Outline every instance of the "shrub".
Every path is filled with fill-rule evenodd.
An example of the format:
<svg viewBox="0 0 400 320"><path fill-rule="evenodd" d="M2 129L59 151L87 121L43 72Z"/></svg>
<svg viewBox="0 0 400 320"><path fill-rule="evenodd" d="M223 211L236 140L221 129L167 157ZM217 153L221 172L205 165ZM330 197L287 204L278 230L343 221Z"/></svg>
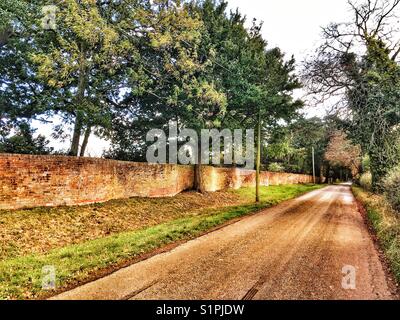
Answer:
<svg viewBox="0 0 400 320"><path fill-rule="evenodd" d="M370 191L372 190L372 176L370 172L365 172L367 173L362 174L359 181L360 181L360 184L363 189Z"/></svg>
<svg viewBox="0 0 400 320"><path fill-rule="evenodd" d="M384 194L386 198L395 211L400 212L400 166L398 166L390 171L383 181L383 186Z"/></svg>
<svg viewBox="0 0 400 320"><path fill-rule="evenodd" d="M369 172L371 170L370 163L370 157L367 155L363 157L362 162L362 168L364 172Z"/></svg>
<svg viewBox="0 0 400 320"><path fill-rule="evenodd" d="M283 166L278 163L270 163L268 167L268 171L273 172L284 172L285 170Z"/></svg>

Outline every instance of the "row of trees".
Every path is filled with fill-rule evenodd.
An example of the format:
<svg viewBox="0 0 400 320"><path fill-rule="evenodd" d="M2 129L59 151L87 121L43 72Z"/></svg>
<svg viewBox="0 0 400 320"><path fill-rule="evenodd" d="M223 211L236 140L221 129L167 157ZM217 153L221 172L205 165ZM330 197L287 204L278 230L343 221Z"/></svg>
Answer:
<svg viewBox="0 0 400 320"><path fill-rule="evenodd" d="M262 24L253 21L250 28L246 28L246 19L238 11L227 13L227 3L223 1L133 0L120 1L70 0L54 0L55 12L43 10L48 1L11 0L0 5L0 152L51 153L45 137L33 138L33 131L29 126L32 119L50 123L56 116L62 119L62 125L54 126L53 139L70 139L69 155L84 156L90 136L96 135L112 142L106 157L125 160L144 160L146 148L145 135L152 128L166 129L170 121L176 121L179 126L198 130L218 128L257 128L262 161L268 169L305 173L312 173L311 147L315 148L317 175L336 176L344 167L347 174L357 175L359 149L352 144L360 144L363 154L369 154L375 185L398 160L397 144L392 142L398 137L400 115L398 101L400 71L396 60L399 55L399 45L393 41L392 19L400 1L381 0L352 6L356 17L352 23L330 25L324 29L325 40L314 58L306 63L304 78L309 90L322 101L338 96L334 117L324 119L303 119L297 114L304 102L292 98L293 91L302 86L294 72L295 62L293 57L286 60L279 48L269 48L261 35Z"/></svg>
<svg viewBox="0 0 400 320"><path fill-rule="evenodd" d="M399 72L398 57L400 53L400 47L398 23L399 1L367 1L360 5L350 2L355 18L353 22L341 24L332 24L324 29L324 42L317 51L317 55L305 63L303 79L318 104L333 102L332 115L324 120L318 119L300 120L274 133L269 147L266 151L266 163L270 163L272 169L311 173L311 158L308 151L312 146L316 148L316 161L317 173L329 178L344 180L350 177L359 179L361 171L372 172L372 185L375 191L382 191L388 183L386 177L398 175L396 167L400 160L400 145L399 116L400 112L399 93Z"/></svg>
<svg viewBox="0 0 400 320"><path fill-rule="evenodd" d="M263 161L266 170L273 171L279 171L299 173L313 174L313 162L311 150L314 148L315 172L317 177L326 178L332 181L346 181L352 178L356 179L360 177L362 154L359 146L354 144L343 131L339 130L337 125L338 119L335 117L327 117L323 119L319 118L313 118L309 119L301 118L287 125L271 131L266 140L267 144L263 153L264 157Z"/></svg>
<svg viewBox="0 0 400 320"><path fill-rule="evenodd" d="M319 102L334 101L333 111L336 116L338 126L344 130L354 143L360 145L363 154L369 157L373 188L376 192L382 189L382 182L389 171L399 163L400 157L399 149L400 123L400 69L399 65L400 51L400 39L398 25L398 21L400 13L400 0L366 0L361 3L357 2L349 2L354 16L353 21L346 23L334 23L323 29L324 40L316 55L306 63L304 78L310 91L315 94Z"/></svg>
<svg viewBox="0 0 400 320"><path fill-rule="evenodd" d="M315 151L315 160L316 174L326 176L324 165L324 156L325 150L330 138L329 121L318 118L304 119L306 118L300 118L295 121L287 125L269 131L263 153L263 162L268 170L273 171L283 171L287 172L312 174L312 147Z"/></svg>
<svg viewBox="0 0 400 320"><path fill-rule="evenodd" d="M122 1L66 0L52 1L57 8L55 28L43 29L43 7L48 1L11 1L0 8L0 83L1 99L0 118L3 138L21 125L25 126L33 119L49 122L55 115L62 118L63 124L55 127L53 137L63 139L69 138L67 128L72 127L70 155L84 155L89 138L93 134L110 140L112 147L106 156L126 160L143 160L145 149L144 136L149 129L166 127L170 120L178 121L180 127L188 127L199 130L205 128L255 128L260 117L264 127L276 126L281 120L289 121L295 117L303 102L292 100L292 92L301 86L293 72L295 62L293 58L286 61L278 48L267 49L267 43L261 36L261 25L254 21L250 29L245 28L245 18L237 11L226 14L227 3L208 0L195 2L164 0L132 0Z"/></svg>

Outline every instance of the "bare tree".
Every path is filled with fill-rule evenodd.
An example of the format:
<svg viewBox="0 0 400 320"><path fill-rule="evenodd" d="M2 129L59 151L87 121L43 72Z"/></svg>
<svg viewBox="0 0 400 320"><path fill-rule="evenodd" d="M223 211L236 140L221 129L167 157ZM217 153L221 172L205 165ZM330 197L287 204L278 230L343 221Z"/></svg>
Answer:
<svg viewBox="0 0 400 320"><path fill-rule="evenodd" d="M398 148L393 144L394 136L398 134L400 119L399 91L400 87L400 68L398 62L400 55L400 32L399 28L400 0L366 0L361 3L352 1L348 2L353 16L352 22L340 23L332 23L323 29L323 42L312 59L306 61L303 75L303 79L316 103L331 103L333 113L342 120L342 124L352 139L361 144L364 153L370 154L374 188L377 186L390 167L399 161Z"/></svg>
<svg viewBox="0 0 400 320"><path fill-rule="evenodd" d="M361 150L360 146L353 145L344 132L340 131L334 131L331 135L329 144L325 153L325 160L329 161L331 165L335 165L343 167L350 169L354 178L359 174L361 163Z"/></svg>
<svg viewBox="0 0 400 320"><path fill-rule="evenodd" d="M327 26L322 28L323 44L318 48L314 57L304 63L303 79L308 86L310 94L315 96L316 102L320 103L334 97L334 101L341 105L342 100L345 96L346 91L354 86L354 77L360 70L354 67L355 62L360 62L360 57L364 55L372 41L378 41L382 43L393 61L398 61L400 53L400 31L399 27L400 5L400 0L368 0L360 5L353 1L349 1L349 6L351 7L353 15L353 21L344 23L332 23Z"/></svg>

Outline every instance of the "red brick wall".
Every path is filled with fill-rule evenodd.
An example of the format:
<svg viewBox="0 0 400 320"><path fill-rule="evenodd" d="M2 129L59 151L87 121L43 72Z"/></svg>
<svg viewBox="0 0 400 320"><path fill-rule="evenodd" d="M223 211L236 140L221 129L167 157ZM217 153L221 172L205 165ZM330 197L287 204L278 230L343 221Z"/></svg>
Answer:
<svg viewBox="0 0 400 320"><path fill-rule="evenodd" d="M203 167L202 180L204 191L213 192L229 188L238 189L241 187L250 187L255 185L256 172L253 170L248 170L225 168ZM284 173L261 172L260 178L260 182L262 186L291 184L312 183L314 177L307 175Z"/></svg>
<svg viewBox="0 0 400 320"><path fill-rule="evenodd" d="M172 196L193 187L193 168L189 166L167 165L153 165L142 163L125 162L91 158L81 158L58 156L37 156L0 154L0 209L9 209L42 206L77 205L106 201L111 199L126 198L137 196L144 197L153 197Z"/></svg>
<svg viewBox="0 0 400 320"><path fill-rule="evenodd" d="M194 166L166 165L157 165L90 158L82 158L59 156L40 156L0 154L0 209L12 209L43 206L78 205L107 201L113 199L136 197L158 197L173 196L185 190L192 189L194 182ZM217 168L204 166L202 174L203 190L210 192L232 188L236 189L255 185L255 171L226 168ZM279 173L262 172L261 179L261 185L291 184L312 182L312 176Z"/></svg>

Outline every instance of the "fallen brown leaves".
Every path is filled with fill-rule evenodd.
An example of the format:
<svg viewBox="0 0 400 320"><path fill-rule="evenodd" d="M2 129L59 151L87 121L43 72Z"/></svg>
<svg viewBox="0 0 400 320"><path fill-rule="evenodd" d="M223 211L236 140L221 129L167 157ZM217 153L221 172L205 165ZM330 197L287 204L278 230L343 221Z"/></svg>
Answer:
<svg viewBox="0 0 400 320"><path fill-rule="evenodd" d="M122 232L135 230L159 224L177 218L208 213L210 209L233 205L243 204L246 200L231 192L218 192L210 194L201 194L194 192L186 192L171 198L150 199L144 198L135 198L110 201L106 203L75 207L40 208L12 211L0 211L0 259L12 258L32 253L43 253L53 249Z"/></svg>

